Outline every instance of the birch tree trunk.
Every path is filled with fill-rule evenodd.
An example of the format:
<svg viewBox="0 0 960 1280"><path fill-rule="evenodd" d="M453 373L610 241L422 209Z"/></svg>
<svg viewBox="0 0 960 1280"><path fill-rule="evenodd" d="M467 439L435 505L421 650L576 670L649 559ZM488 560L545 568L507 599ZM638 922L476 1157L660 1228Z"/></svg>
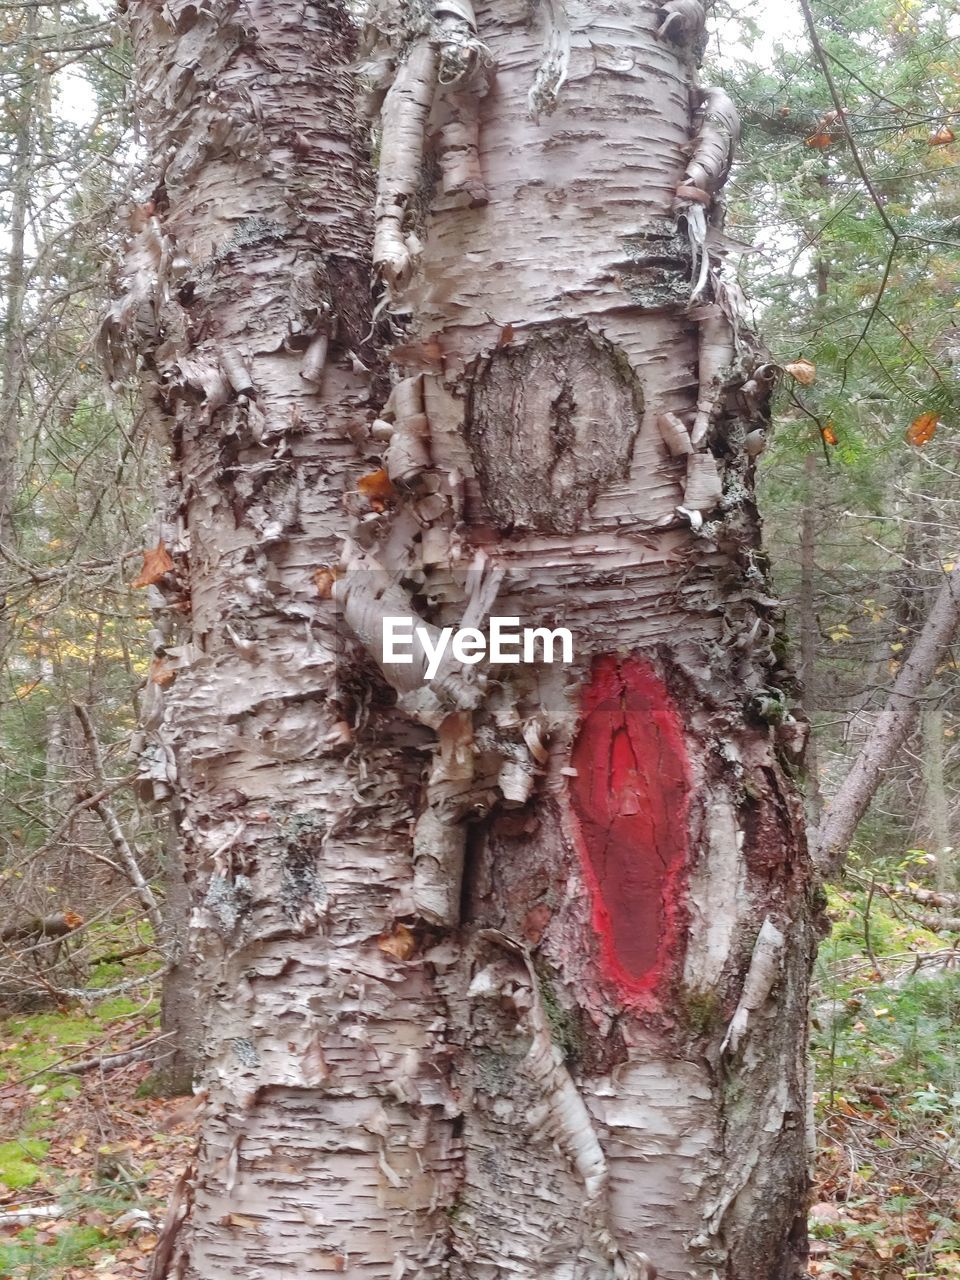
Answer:
<svg viewBox="0 0 960 1280"><path fill-rule="evenodd" d="M802 752L803 730L790 713L791 675L782 668L781 614L767 584L752 486L773 372L747 329L737 288L718 266L722 190L738 136L736 112L724 92L697 83L703 12L700 4L639 5L628 0L450 2L419 19L415 7L382 7L367 38L375 61L384 41L398 65L383 102L375 259L397 309L412 312L412 330L392 354L402 373L385 417L393 422L386 464L400 495L382 531L345 551L339 595L358 634L377 636L375 614L397 608L395 595L377 604L368 578L385 564L434 624L452 625L488 611L576 632L575 666L496 671L482 692L451 665L440 709L385 666L411 714L437 727L437 753L414 838L414 911L452 940L440 982L448 1001L461 1118L462 1180L450 1231L450 1274L465 1277L642 1275L769 1280L803 1273L806 1178L806 1000L816 914L800 804L788 773Z"/></svg>
<svg viewBox="0 0 960 1280"><path fill-rule="evenodd" d="M751 484L773 372L744 325L738 291L718 270L720 196L739 128L723 91L696 87L703 12L698 1L489 0L379 6L368 31L367 71L384 101L375 230L352 110L349 27L338 5L130 3L157 190L140 215L124 293L104 331L114 356L133 326L157 424L171 431L175 486L154 581L170 612L144 714L154 790L175 790L194 909L192 939L207 1009L203 1075L208 1098L197 1165L182 1182L153 1269L194 1280L342 1273L358 1280L787 1280L804 1273L807 1166L806 1003L816 921L802 810L790 777L804 734L790 713L779 609L767 585ZM444 662L437 679L383 660L381 617L407 613L431 625L482 625L490 613L575 632L570 665ZM396 328L392 395L377 418L366 373L368 235Z"/></svg>
<svg viewBox="0 0 960 1280"><path fill-rule="evenodd" d="M364 471L371 382L362 357L371 322L369 253L373 188L362 160L366 139L353 111L353 28L340 4L137 3L127 10L138 66L140 111L153 163L154 194L136 212L121 290L101 336L108 367L122 367L132 336L154 428L170 437L171 504L143 573L159 613L153 673L144 695L142 774L155 799L173 794L192 908L191 948L205 1017L202 1071L207 1107L196 1167L182 1182L152 1272L199 1280L327 1274L389 1276L402 1256L412 1268L439 1269L454 1187L455 1105L443 1053L432 1055L445 1020L426 960L404 960L404 934L392 932L393 905L408 873L410 816L417 792L422 731L409 725L368 672L343 666L334 604L316 581L317 568L336 560L346 528L343 494Z"/></svg>

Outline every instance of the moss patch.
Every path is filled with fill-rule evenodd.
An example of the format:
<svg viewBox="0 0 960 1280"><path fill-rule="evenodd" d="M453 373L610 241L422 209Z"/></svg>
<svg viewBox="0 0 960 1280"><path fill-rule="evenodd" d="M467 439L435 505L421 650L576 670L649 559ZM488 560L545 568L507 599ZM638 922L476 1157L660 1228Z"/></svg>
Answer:
<svg viewBox="0 0 960 1280"><path fill-rule="evenodd" d="M45 1156L49 1143L35 1138L25 1138L21 1140L0 1144L0 1183L12 1191L33 1185L43 1176L43 1170L36 1162Z"/></svg>

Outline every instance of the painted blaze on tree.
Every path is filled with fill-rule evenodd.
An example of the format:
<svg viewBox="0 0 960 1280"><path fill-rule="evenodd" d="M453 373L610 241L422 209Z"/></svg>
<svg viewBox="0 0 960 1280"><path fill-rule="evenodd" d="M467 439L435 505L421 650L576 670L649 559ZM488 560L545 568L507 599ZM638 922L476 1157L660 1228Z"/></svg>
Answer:
<svg viewBox="0 0 960 1280"><path fill-rule="evenodd" d="M175 786L194 913L192 944L208 1013L204 1083L210 1094L197 1165L162 1244L154 1274L209 1280L337 1273L368 1280L650 1280L792 1280L804 1270L806 984L814 939L802 821L786 765L798 732L786 704L778 606L766 585L746 435L763 421L772 377L721 266L720 195L739 132L730 98L696 79L704 16L700 0L451 0L373 4L362 61L382 109L376 202L367 190L352 106L356 59L339 4L155 6L129 0L158 191L143 252L166 283L140 273L115 319L136 329L155 416L172 437L176 486L167 522L171 620L191 606L187 635L166 637L176 676L149 717L163 786ZM579 668L443 664L429 682L412 665L378 669L383 616L419 618L426 627L475 627L493 615L574 630ZM370 243L395 326L386 404L364 372L366 245Z"/></svg>
<svg viewBox="0 0 960 1280"><path fill-rule="evenodd" d="M593 922L600 944L604 968L626 999L656 989L668 966L675 970L682 957L682 916L687 855L690 773L678 710L651 665L634 658L605 657L597 661L581 702L582 720L570 760L577 773L571 783L571 802L580 826L579 849L593 900Z"/></svg>

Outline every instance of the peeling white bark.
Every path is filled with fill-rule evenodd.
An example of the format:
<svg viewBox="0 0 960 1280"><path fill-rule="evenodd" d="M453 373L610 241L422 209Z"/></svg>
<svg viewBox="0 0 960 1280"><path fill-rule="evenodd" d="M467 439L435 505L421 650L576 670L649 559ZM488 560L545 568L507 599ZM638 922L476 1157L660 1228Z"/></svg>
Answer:
<svg viewBox="0 0 960 1280"><path fill-rule="evenodd" d="M375 61L395 70L384 97L374 229L352 116L347 22L333 3L295 12L267 3L242 21L228 4L160 11L130 0L165 238L176 247L176 290L158 282L165 342L144 341L179 483L162 531L177 565L158 590L176 677L148 718L175 787L194 907L193 946L208 1004L205 1078L209 1093L191 1207L178 1213L157 1257L182 1280L269 1280L334 1271L361 1280L651 1280L792 1280L803 1272L805 982L813 942L800 811L777 758L787 676L772 650L779 618L759 567L747 434L764 420L762 366L714 261L716 205L737 131L721 97L694 84L700 6L612 0L508 0L377 6ZM603 923L574 806L586 687L598 658L639 663L675 709L691 776L674 821L685 856L674 899L653 879L670 950L653 979L621 987L600 963ZM574 668L499 669L445 661L437 675L380 662L381 619L394 612L431 627L479 625L493 612L572 626L582 643ZM391 356L399 376L387 406L369 403L366 234L391 306L410 324ZM658 792L658 764L638 760L616 794L616 823ZM784 940L774 983L749 957L766 920L776 920ZM677 220L686 205L705 214L695 254Z"/></svg>
<svg viewBox="0 0 960 1280"><path fill-rule="evenodd" d="M536 1003L517 963L488 957L478 968L454 960L442 984L450 999L464 1092L464 1180L453 1225L451 1275L550 1278L615 1274L618 1263L603 1261L596 1229L582 1219L587 1182L623 1255L644 1253L663 1276L696 1280L784 1280L802 1273L802 1244L790 1238L807 1171L802 1130L795 1139L788 1118L804 1103L804 984L812 933L802 903L801 823L767 728L746 723L743 702L776 681L769 596L751 567L756 526L748 493L754 453L746 437L761 426L772 379L749 336L739 297L719 276L719 197L740 131L732 105L720 90L698 90L692 79L703 14L699 3L538 5L532 23L522 0L477 4L477 32L497 65L496 90L481 100L481 156L488 201L481 210L434 194L432 206L407 225L423 248L395 302L413 313L412 353L419 343L438 353L422 378L428 440L414 414L417 463L410 469L414 489L434 474L452 497L437 555L414 555L403 571L435 594L430 622L457 619L458 563L477 539L506 572L496 611L551 616L573 625L591 653L637 650L662 655L665 671L682 671L700 711L685 703L692 750L699 761L726 755L734 772L729 788L704 764L696 779L695 847L684 908L684 972L672 1006L673 1043L652 1010L631 1012L597 981L588 900L564 811L577 708L564 684L537 675L534 696L547 711L550 754L516 818L507 818L505 796L526 797L526 779L496 787L493 815L462 846L428 800L417 830L454 870L459 894L443 899L435 857L429 891L442 906L433 919L455 920L452 953L485 925L522 938L526 927L539 939L526 953L565 1010L578 1010L589 1052L611 1053L611 1011L624 1038L616 1068L571 1067L556 1045L556 1009L550 1014L550 1043L532 1023ZM750 1053L751 1033L722 1047L747 979L750 950L766 917L792 921L782 982L771 989L782 1020L766 1062ZM491 726L490 692L470 711L480 758L471 787L482 781L484 743L491 739L509 771L511 754ZM387 565L414 500L402 496L376 554ZM501 697L522 720L529 695L508 679ZM734 1077L737 1102L725 1102L716 1082L722 1055ZM503 1019L503 991L530 1043L514 1050L512 1019ZM763 846L783 850L781 871L761 871ZM516 1129L520 1115L540 1117L541 1129ZM757 1020L755 974L744 999ZM541 880L550 885L545 900L529 893ZM770 1211L771 1179L778 1178L777 1210ZM767 604L741 602L752 588Z"/></svg>
<svg viewBox="0 0 960 1280"><path fill-rule="evenodd" d="M780 961L785 942L783 934L769 919L765 918L755 945L739 1002L721 1045L721 1053L729 1052L735 1055L750 1024L751 1015L762 1007L768 998L779 974Z"/></svg>

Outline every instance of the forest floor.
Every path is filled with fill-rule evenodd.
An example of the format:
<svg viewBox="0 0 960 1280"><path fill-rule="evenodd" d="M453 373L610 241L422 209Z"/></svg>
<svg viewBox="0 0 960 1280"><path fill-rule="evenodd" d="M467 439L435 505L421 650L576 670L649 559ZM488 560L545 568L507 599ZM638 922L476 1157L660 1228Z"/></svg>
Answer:
<svg viewBox="0 0 960 1280"><path fill-rule="evenodd" d="M831 894L832 935L823 945L818 963L813 1045L817 1067L818 1179L813 1198L811 1275L836 1280L960 1280L960 956L947 937L919 927L897 903L863 887ZM149 1054L123 1065L77 1071L78 1065L141 1047L157 1035L157 1008L148 986L139 1003L125 994L0 1020L0 1280L138 1280L146 1274L170 1193L194 1146L194 1125L188 1101L152 1097ZM136 965L95 973L96 984L107 988L137 976Z"/></svg>

